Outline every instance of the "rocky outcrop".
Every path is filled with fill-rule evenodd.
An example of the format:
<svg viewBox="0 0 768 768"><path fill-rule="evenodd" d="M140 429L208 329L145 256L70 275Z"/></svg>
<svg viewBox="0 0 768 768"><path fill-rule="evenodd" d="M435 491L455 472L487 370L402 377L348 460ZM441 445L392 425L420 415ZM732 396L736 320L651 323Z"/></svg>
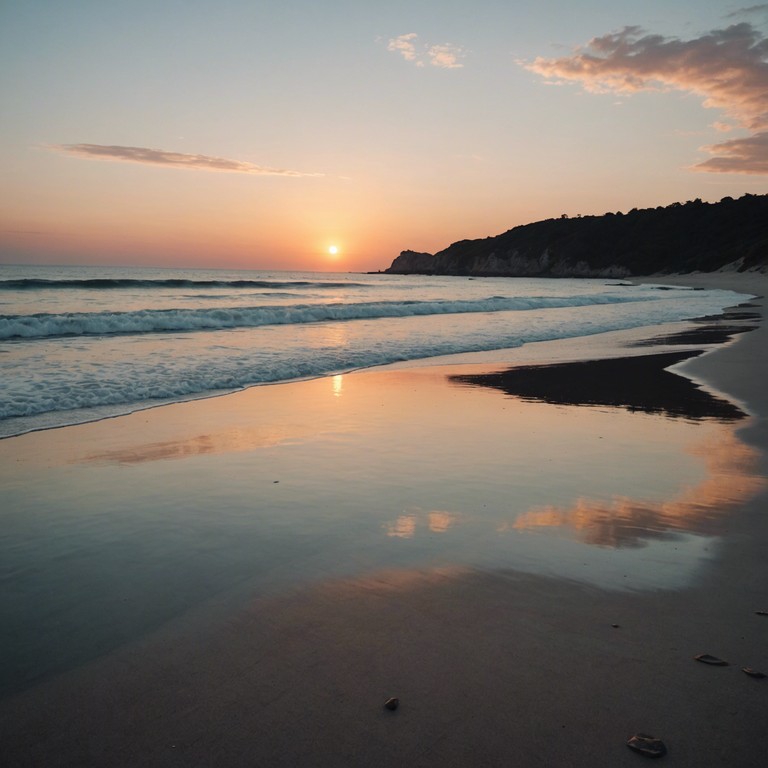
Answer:
<svg viewBox="0 0 768 768"><path fill-rule="evenodd" d="M431 274L448 275L536 277L541 276L564 277L596 277L619 278L626 277L631 274L627 268L620 265L614 265L598 268L594 268L584 261L569 263L563 260L554 261L550 258L549 249L545 249L538 258L522 256L516 250L503 257L494 252L484 256L476 256L470 261L461 258L460 254L441 252L435 255L407 250L402 252L385 272L392 274Z"/></svg>
<svg viewBox="0 0 768 768"><path fill-rule="evenodd" d="M435 274L440 275L586 277L619 278L643 274L727 270L765 270L768 265L768 195L746 195L736 200L729 197L711 204L696 200L670 206L584 217L551 219L517 227L495 237L459 241L434 254L405 250L396 258L386 272L392 274Z"/></svg>
<svg viewBox="0 0 768 768"><path fill-rule="evenodd" d="M427 274L434 269L434 255L429 253L419 252L410 250L405 250L394 260L391 266L386 272L396 274Z"/></svg>

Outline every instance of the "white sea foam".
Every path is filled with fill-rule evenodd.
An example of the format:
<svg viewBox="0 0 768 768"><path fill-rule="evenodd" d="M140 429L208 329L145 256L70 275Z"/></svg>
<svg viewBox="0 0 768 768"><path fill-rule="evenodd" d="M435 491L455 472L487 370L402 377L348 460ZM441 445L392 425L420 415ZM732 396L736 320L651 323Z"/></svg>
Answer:
<svg viewBox="0 0 768 768"><path fill-rule="evenodd" d="M616 294L588 296L560 297L539 296L511 298L495 296L475 301L448 300L436 301L374 302L283 305L260 307L148 310L128 312L90 312L57 314L43 313L28 315L0 315L0 340L17 338L34 339L64 336L84 336L250 328L272 325L301 324L328 321L345 321L376 318L393 318L434 315L535 310L654 300L654 295L640 297Z"/></svg>

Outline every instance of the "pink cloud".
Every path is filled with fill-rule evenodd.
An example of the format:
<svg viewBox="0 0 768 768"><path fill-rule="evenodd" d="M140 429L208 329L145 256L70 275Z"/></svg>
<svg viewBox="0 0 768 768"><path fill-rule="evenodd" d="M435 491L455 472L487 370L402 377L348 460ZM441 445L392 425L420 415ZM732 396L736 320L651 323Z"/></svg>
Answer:
<svg viewBox="0 0 768 768"><path fill-rule="evenodd" d="M291 170L266 167L242 161L196 154L187 154L163 150L140 147L88 144L66 144L62 145L51 145L49 149L80 157L103 160L129 162L169 167L199 170L231 172L258 175L300 177L325 175L318 173L309 173Z"/></svg>
<svg viewBox="0 0 768 768"><path fill-rule="evenodd" d="M429 48L427 52L430 59L430 63L434 66L451 69L465 66L458 60L464 55L463 50L458 46L448 43L440 45L434 45Z"/></svg>
<svg viewBox="0 0 768 768"><path fill-rule="evenodd" d="M415 62L419 65L424 65L418 61L418 57L416 50L415 41L419 36L415 33L407 33L394 38L390 39L387 46L388 51L401 54L405 60Z"/></svg>
<svg viewBox="0 0 768 768"><path fill-rule="evenodd" d="M619 32L595 38L570 56L552 59L539 57L525 67L555 82L571 81L580 82L586 90L594 92L630 92L654 90L677 90L690 92L702 97L704 107L719 109L740 126L752 132L753 136L712 145L706 148L714 157L696 166L698 170L737 173L765 173L768 151L762 132L768 130L768 39L750 24L740 23L688 41L643 33L639 27L627 27Z"/></svg>
<svg viewBox="0 0 768 768"><path fill-rule="evenodd" d="M413 63L419 67L425 66L425 61L429 61L431 65L439 68L450 69L459 68L465 66L459 61L464 55L464 51L460 46L449 43L433 45L417 45L418 33L408 33L389 40L387 46L388 51L400 54L404 59Z"/></svg>
<svg viewBox="0 0 768 768"><path fill-rule="evenodd" d="M715 156L697 165L696 169L704 171L730 173L768 174L768 131L757 133L745 138L739 138L704 147L704 149Z"/></svg>

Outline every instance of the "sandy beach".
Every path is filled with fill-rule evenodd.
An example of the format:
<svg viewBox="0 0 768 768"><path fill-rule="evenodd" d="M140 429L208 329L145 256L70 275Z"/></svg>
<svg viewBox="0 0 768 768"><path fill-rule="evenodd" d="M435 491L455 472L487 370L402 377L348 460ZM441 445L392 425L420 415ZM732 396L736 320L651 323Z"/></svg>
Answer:
<svg viewBox="0 0 768 768"><path fill-rule="evenodd" d="M747 676L742 667L768 671L768 612L766 492L768 478L766 276L724 274L653 278L646 281L722 287L759 296L733 317L699 323L699 330L728 326L735 338L723 344L702 332L641 347L637 342L664 334L658 329L525 347L490 360L437 368L404 366L248 391L0 441L3 487L43 509L49 498L85 508L75 520L111 562L157 559L162 542L173 541L177 555L142 580L101 582L86 611L76 589L95 580L76 548L50 557L81 580L52 598L30 588L18 601L51 599L64 607L34 633L35 646L14 656L0 707L0 749L6 766L632 766L644 761L625 744L634 733L652 734L667 744L664 763L686 766L765 766L768 681ZM153 505L155 537L120 549L122 518L106 525L99 513ZM582 366L548 377L570 383L565 392L546 389L538 364ZM235 501L241 506L222 540L205 516L224 515ZM168 509L184 493L190 501L182 533ZM261 510L279 512L280 522L251 533ZM704 652L730 662L721 668L693 661ZM68 643L60 627L79 625L78 641ZM606 357L612 366L599 368L583 361ZM401 701L396 712L382 706L390 696ZM526 479L516 491L511 465ZM539 373L504 375L511 366ZM78 617L104 615L103 626ZM55 522L66 529L69 512Z"/></svg>

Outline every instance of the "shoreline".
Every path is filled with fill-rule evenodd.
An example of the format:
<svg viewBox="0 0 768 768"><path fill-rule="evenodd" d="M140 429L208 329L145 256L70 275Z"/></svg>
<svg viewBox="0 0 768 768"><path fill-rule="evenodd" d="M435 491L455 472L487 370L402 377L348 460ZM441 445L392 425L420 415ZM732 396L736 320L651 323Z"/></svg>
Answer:
<svg viewBox="0 0 768 768"><path fill-rule="evenodd" d="M693 583L672 589L610 590L574 578L460 563L378 568L364 551L357 572L345 575L327 567L327 577L254 595L245 607L182 616L133 642L0 701L0 727L11 765L315 765L379 766L400 762L426 766L499 765L513 759L524 765L631 766L639 759L625 747L626 738L640 731L662 738L679 764L762 766L768 755L761 731L768 682L749 679L739 668L748 665L768 673L764 639L768 620L754 612L768 609L764 552L768 536L763 510L766 491L757 484L719 525L716 551L706 557ZM253 445L287 446L307 438L300 423L281 435L254 434L240 447L248 404L263 400L256 389L134 413L116 430L114 420L71 427L83 440L63 457L51 448L49 462L70 462L61 471L87 459L94 468L115 465L108 478L118 478L121 468L161 466L160 459L218 456L245 469L238 450L253 450ZM758 480L768 473L765 321L758 328L673 366L711 392L726 393L746 405L751 415L736 426L739 437L760 448L753 471ZM196 443L188 413L233 418L231 431ZM330 451L338 451L345 440L341 413L316 426ZM17 462L37 467L40 432L17 437ZM429 365L403 377L404 387L415 389L435 376ZM691 660L697 653L710 653L731 661L729 668L708 668ZM495 410L505 404L501 396L481 386L465 404L489 400ZM275 387L268 407L284 404L286 419L307 401L288 402ZM398 371L366 370L349 377L386 376L387 388L400 381ZM499 371L499 363L450 368L453 374ZM765 298L752 275L750 281L755 301L765 319ZM401 709L391 714L380 706L390 696L400 697ZM619 417L595 408L606 429ZM559 353L539 347L533 356L544 360ZM652 348L634 347L631 355L649 358ZM148 430L141 453L135 446L140 429ZM366 400L358 407L369 415L378 401ZM290 489L289 477L271 490ZM429 519L437 531L448 519ZM585 352L581 342L571 345L576 355ZM304 398L320 390L304 386ZM392 483L408 483L408 478L392 476ZM371 480L361 477L361 494ZM361 506L374 500L360 494Z"/></svg>
<svg viewBox="0 0 768 768"><path fill-rule="evenodd" d="M540 358L555 360L573 355L575 359L589 359L589 355L582 348L595 340L602 346L600 356L608 354L605 344L626 352L627 340L645 338L651 328L685 328L696 319L655 326L644 326L614 331L602 331L578 337L568 337L536 342L524 342L519 347L501 348L476 352L466 352L386 363L294 379L259 382L226 389L184 395L178 398L156 401L143 401L122 405L99 405L92 408L69 411L52 411L29 416L17 416L0 423L0 441L37 432L70 427L122 417L158 408L228 396L260 387L287 384L361 372L443 365L490 364L497 362L517 362L535 364ZM735 275L734 291L749 294L752 286L741 281ZM636 282L663 284L656 276L636 278ZM6 424L17 422L11 433ZM688 285L684 279L677 284ZM621 353L613 350L612 355Z"/></svg>

